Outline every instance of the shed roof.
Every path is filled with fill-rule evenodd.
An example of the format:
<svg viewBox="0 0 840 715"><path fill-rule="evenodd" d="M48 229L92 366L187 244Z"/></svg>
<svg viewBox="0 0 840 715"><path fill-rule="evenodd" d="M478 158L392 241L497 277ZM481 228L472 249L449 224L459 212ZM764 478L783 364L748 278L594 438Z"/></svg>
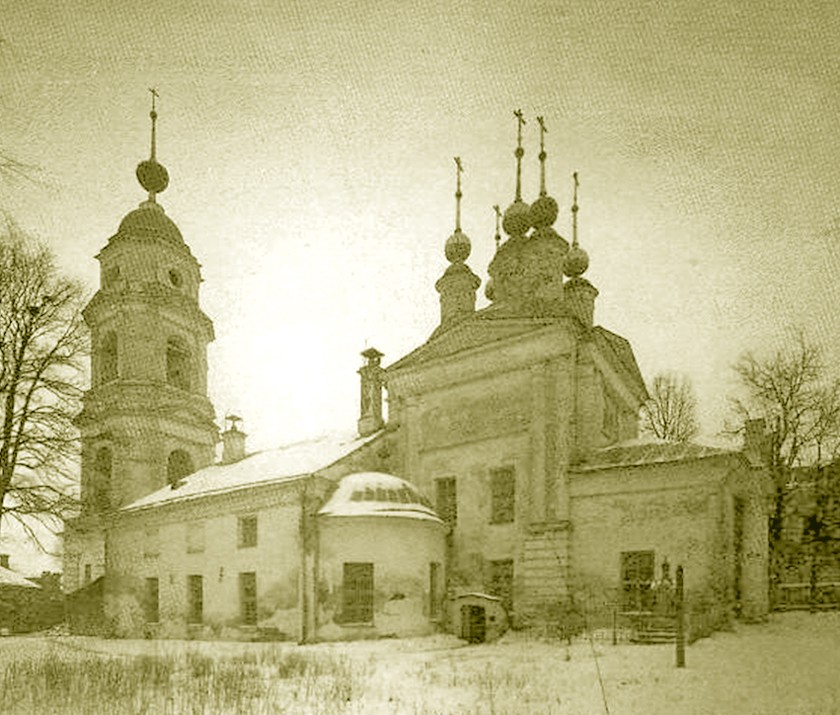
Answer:
<svg viewBox="0 0 840 715"><path fill-rule="evenodd" d="M37 584L25 578L16 572L4 567L0 566L0 587L8 586L28 588L41 588Z"/></svg>
<svg viewBox="0 0 840 715"><path fill-rule="evenodd" d="M635 466L702 459L723 456L734 456L742 454L737 451L690 442L677 443L651 439L649 440L631 440L594 451L573 467L578 471L584 471L620 467Z"/></svg>

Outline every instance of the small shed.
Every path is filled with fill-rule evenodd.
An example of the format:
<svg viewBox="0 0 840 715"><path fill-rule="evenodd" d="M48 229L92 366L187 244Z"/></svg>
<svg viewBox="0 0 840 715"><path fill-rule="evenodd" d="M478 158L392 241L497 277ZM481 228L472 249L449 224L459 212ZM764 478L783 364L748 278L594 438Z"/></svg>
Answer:
<svg viewBox="0 0 840 715"><path fill-rule="evenodd" d="M509 628L509 617L500 598L492 595L476 592L458 594L449 600L449 623L454 634L471 643L479 643L498 639Z"/></svg>

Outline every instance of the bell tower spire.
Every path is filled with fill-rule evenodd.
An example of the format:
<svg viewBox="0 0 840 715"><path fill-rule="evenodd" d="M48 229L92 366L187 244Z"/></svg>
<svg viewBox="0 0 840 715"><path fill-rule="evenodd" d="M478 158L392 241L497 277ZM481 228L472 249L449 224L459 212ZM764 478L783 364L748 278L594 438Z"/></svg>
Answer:
<svg viewBox="0 0 840 715"><path fill-rule="evenodd" d="M156 100L160 96L155 88L150 88L151 98L151 110L149 115L151 120L150 158L141 162L137 167L136 172L137 179L141 185L148 193L148 200L152 203L156 203L156 194L163 192L168 187L169 177L166 168L156 160L156 123L158 116L156 109Z"/></svg>

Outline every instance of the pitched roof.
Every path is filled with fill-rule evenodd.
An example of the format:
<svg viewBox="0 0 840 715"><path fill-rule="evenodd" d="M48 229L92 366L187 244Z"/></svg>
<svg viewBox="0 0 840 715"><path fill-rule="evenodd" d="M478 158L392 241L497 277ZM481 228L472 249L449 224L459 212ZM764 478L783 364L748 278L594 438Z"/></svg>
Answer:
<svg viewBox="0 0 840 715"><path fill-rule="evenodd" d="M599 351L612 366L624 379L625 384L632 390L637 398L642 402L646 401L649 395L629 341L622 337L600 326L595 326L592 332L595 343Z"/></svg>
<svg viewBox="0 0 840 715"><path fill-rule="evenodd" d="M28 588L41 588L37 584L25 578L14 571L4 567L0 566L0 587L9 586Z"/></svg>
<svg viewBox="0 0 840 715"><path fill-rule="evenodd" d="M178 502L215 494L228 492L259 485L279 483L298 479L325 469L376 437L379 432L362 439L354 434L331 434L269 450L254 453L234 463L212 465L201 469L186 477L177 487L167 486L141 498L124 507L120 511L131 511L164 504Z"/></svg>
<svg viewBox="0 0 840 715"><path fill-rule="evenodd" d="M689 442L679 443L650 440L631 440L592 452L574 467L574 471L586 471L619 467L636 466L703 459L714 457L741 455L736 451Z"/></svg>
<svg viewBox="0 0 840 715"><path fill-rule="evenodd" d="M544 328L548 325L555 324L564 319L552 318L541 318L514 316L494 304L479 311L460 322L443 330L437 328L427 341L389 366L387 370L392 371L420 364L430 360L446 357L464 351Z"/></svg>

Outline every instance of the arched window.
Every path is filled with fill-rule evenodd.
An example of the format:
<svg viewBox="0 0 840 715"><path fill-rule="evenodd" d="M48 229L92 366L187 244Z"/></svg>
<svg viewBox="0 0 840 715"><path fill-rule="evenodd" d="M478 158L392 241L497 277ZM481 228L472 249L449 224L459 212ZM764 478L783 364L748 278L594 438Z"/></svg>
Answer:
<svg viewBox="0 0 840 715"><path fill-rule="evenodd" d="M100 347L100 383L106 383L118 379L118 344L116 332L108 332L103 336Z"/></svg>
<svg viewBox="0 0 840 715"><path fill-rule="evenodd" d="M167 381L169 384L184 390L189 390L191 386L190 373L190 356L189 351L184 341L180 338L176 337L172 337L167 342L166 353L167 375Z"/></svg>
<svg viewBox="0 0 840 715"><path fill-rule="evenodd" d="M172 486L177 486L181 480L193 472L194 470L192 459L186 451L178 449L172 452L169 456L167 464L167 481Z"/></svg>
<svg viewBox="0 0 840 715"><path fill-rule="evenodd" d="M100 512L109 510L111 506L111 495L112 463L113 461L111 449L106 446L100 448L95 455L93 466L92 495L92 503L95 510Z"/></svg>

